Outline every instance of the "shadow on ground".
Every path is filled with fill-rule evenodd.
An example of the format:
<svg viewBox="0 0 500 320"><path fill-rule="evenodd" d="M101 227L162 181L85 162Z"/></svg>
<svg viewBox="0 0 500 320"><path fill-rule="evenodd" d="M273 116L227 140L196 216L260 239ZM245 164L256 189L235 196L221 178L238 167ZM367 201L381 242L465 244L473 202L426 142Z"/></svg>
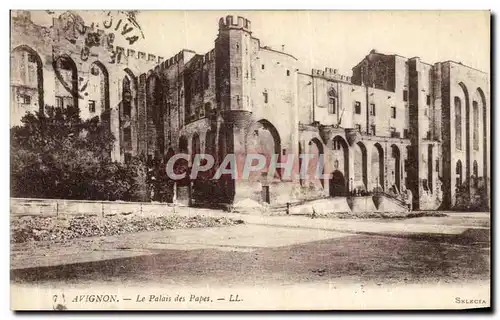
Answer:
<svg viewBox="0 0 500 320"><path fill-rule="evenodd" d="M430 233L398 234L391 233L359 234L344 237L275 248L263 248L250 252L222 251L214 249L192 250L162 250L154 255L51 267L11 270L11 282L17 283L46 284L50 283L81 284L106 284L115 283L142 284L147 283L185 285L223 284L227 286L240 285L281 284L290 284L310 282L348 283L374 283L381 284L396 283L460 282L472 280L490 280L490 229L468 229L459 234L434 234Z"/></svg>

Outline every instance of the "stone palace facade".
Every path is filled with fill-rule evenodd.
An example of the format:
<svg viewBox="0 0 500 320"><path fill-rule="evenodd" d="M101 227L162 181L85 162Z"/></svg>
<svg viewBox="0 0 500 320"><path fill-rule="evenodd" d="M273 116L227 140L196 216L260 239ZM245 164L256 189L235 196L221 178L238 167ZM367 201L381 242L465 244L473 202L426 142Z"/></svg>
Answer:
<svg viewBox="0 0 500 320"><path fill-rule="evenodd" d="M29 11L13 11L11 18L11 125L16 125L27 111L42 110L44 106L78 106L82 117L98 116L107 109L110 113L110 129L116 139L112 154L114 160L124 162L139 154L163 163L176 153L209 153L219 162L226 154L270 151L283 157L304 153L324 155L329 164L326 178L286 180L278 174L270 178L263 176L248 180L220 180L212 191L218 195L197 195L191 189L196 182L176 185L178 199L189 197L201 203L208 198L232 204L247 200L280 204L295 200L327 197L352 198L370 195L375 192L397 199L404 188L412 191L414 209L477 208L482 200L489 199L490 155L490 95L489 74L452 61L429 64L416 57L409 58L372 51L352 69L352 76L339 74L336 69L327 68L308 72L298 70L296 58L291 54L264 46L252 33L251 22L245 18L229 16L220 18L214 48L203 55L185 49L170 58L113 45L115 36L126 35L131 24L108 28L89 26L75 13L67 12L55 17L51 27L42 27L31 22Z"/></svg>

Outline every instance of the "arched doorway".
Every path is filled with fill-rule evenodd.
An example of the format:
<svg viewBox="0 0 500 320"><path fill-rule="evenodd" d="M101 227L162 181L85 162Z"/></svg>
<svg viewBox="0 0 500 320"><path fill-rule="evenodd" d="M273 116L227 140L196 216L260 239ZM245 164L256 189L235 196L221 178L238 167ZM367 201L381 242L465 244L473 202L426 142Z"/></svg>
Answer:
<svg viewBox="0 0 500 320"><path fill-rule="evenodd" d="M401 192L401 165L400 152L399 148L395 145L391 145L391 152L393 164L393 169L394 169L393 173L393 177L394 177L393 181L397 189L398 193Z"/></svg>
<svg viewBox="0 0 500 320"><path fill-rule="evenodd" d="M267 176L270 169L271 161L272 157L276 157L278 164L281 159L281 140L277 129L268 120L262 119L253 124L248 132L247 141L247 153L251 155L251 153L263 155L266 159L266 164L264 168L261 172L261 175ZM281 169L276 169L273 178L276 179L280 179L281 175Z"/></svg>
<svg viewBox="0 0 500 320"><path fill-rule="evenodd" d="M307 181L309 182L309 186L319 189L324 189L324 182L322 178L324 172L324 166L322 169L320 161L321 159L324 161L324 148L322 143L318 138L314 138L309 141L308 148L307 146L309 158L307 170Z"/></svg>
<svg viewBox="0 0 500 320"><path fill-rule="evenodd" d="M375 143L372 150L371 163L371 181L375 187L372 189L378 189L385 190L384 171L384 152L382 147L379 143Z"/></svg>
<svg viewBox="0 0 500 320"><path fill-rule="evenodd" d="M345 183L344 189L347 193L350 187L348 182L350 178L349 165L349 149L347 141L343 137L339 136L335 136L332 141L332 149L333 161L334 162L330 161L329 166L333 165L333 168L327 172L331 172L331 170L337 170L341 172L344 177Z"/></svg>
<svg viewBox="0 0 500 320"><path fill-rule="evenodd" d="M332 197L342 197L347 195L346 180L342 172L338 170L335 170L331 175L329 188L331 198Z"/></svg>
<svg viewBox="0 0 500 320"><path fill-rule="evenodd" d="M361 142L357 142L354 148L354 156L353 191L358 191L362 190L367 191L368 182L367 165L367 150L365 145Z"/></svg>

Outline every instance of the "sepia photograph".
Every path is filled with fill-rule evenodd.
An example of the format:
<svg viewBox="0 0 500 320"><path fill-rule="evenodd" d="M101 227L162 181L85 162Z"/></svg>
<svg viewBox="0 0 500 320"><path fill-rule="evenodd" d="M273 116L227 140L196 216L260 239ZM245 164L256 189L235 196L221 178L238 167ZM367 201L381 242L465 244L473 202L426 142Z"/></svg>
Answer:
<svg viewBox="0 0 500 320"><path fill-rule="evenodd" d="M491 77L491 11L297 11L33 10L10 10L10 310L217 310L289 311L294 310L459 310L491 308Z"/></svg>

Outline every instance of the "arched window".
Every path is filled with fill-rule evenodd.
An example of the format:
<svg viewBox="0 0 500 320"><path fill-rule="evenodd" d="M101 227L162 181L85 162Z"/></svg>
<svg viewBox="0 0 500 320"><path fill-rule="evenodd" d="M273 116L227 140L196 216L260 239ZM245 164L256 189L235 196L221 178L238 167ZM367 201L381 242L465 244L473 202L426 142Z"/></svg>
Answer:
<svg viewBox="0 0 500 320"><path fill-rule="evenodd" d="M77 67L75 63L69 56L64 55L59 57L55 60L54 69L56 76L55 95L56 93L56 106L65 108L71 106L78 107L79 98L78 83L78 74Z"/></svg>
<svg viewBox="0 0 500 320"><path fill-rule="evenodd" d="M43 68L42 61L36 51L29 47L25 46L21 46L13 49L11 56L11 83L12 93L14 98L12 102L12 107L16 107L11 114L19 113L21 117L26 110L30 109L31 111L42 110L44 106L43 97Z"/></svg>
<svg viewBox="0 0 500 320"><path fill-rule="evenodd" d="M459 97L455 97L454 101L455 107L455 135L456 149L461 150L462 148L462 116L461 101Z"/></svg>
<svg viewBox="0 0 500 320"><path fill-rule="evenodd" d="M337 104L337 93L334 88L331 88L328 93L329 100L328 109L329 113L332 114L336 114Z"/></svg>

